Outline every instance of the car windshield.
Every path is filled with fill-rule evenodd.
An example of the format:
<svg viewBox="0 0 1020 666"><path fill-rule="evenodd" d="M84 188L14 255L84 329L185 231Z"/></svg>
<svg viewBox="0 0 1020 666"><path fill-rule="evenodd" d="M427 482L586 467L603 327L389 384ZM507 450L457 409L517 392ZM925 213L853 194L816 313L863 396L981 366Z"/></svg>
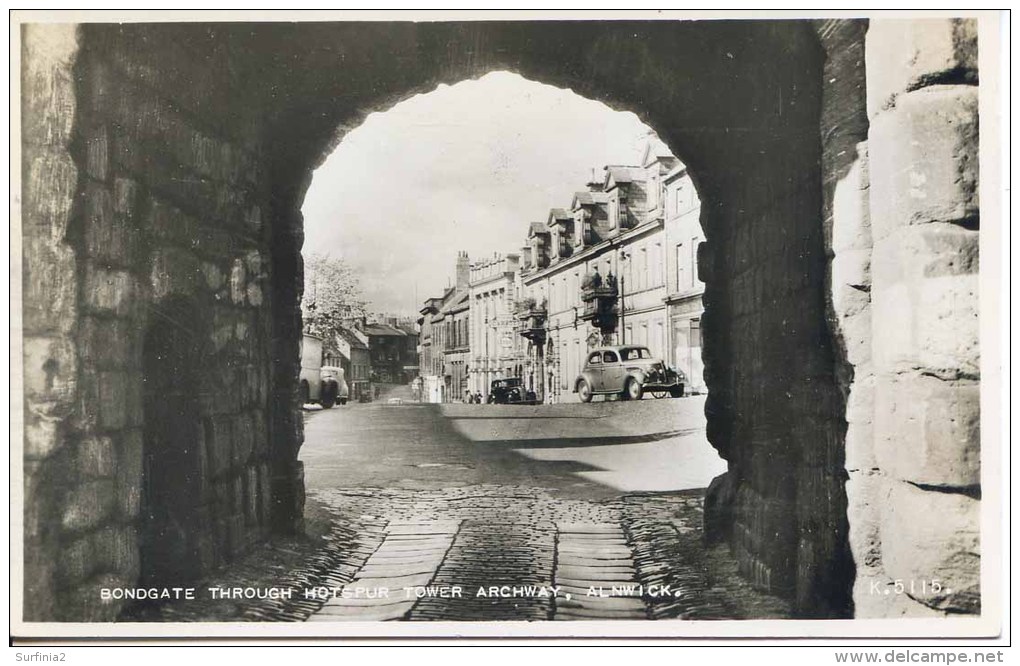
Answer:
<svg viewBox="0 0 1020 666"><path fill-rule="evenodd" d="M630 361L642 359L649 359L653 357L647 348L639 347L627 348L621 350L622 361Z"/></svg>

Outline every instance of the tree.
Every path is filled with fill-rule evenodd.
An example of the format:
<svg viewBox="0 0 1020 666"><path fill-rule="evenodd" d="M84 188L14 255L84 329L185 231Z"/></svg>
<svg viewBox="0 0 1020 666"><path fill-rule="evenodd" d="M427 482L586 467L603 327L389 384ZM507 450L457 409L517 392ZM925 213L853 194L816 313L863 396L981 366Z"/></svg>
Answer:
<svg viewBox="0 0 1020 666"><path fill-rule="evenodd" d="M332 341L345 321L365 315L367 304L362 298L360 282L355 272L341 259L333 258L328 254L314 253L306 259L304 268L305 288L301 306L305 332L322 337L326 341Z"/></svg>

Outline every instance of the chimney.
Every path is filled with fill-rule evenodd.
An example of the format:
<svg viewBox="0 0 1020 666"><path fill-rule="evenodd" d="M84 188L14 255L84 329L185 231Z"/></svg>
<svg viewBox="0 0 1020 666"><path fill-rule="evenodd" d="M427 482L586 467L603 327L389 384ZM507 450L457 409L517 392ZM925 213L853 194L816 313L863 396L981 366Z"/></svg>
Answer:
<svg viewBox="0 0 1020 666"><path fill-rule="evenodd" d="M467 251L459 251L456 266L456 288L459 290L468 288L470 273L470 263Z"/></svg>
<svg viewBox="0 0 1020 666"><path fill-rule="evenodd" d="M588 183L586 185L590 192L603 192L604 179L597 176L596 168L592 168L591 172L591 176Z"/></svg>

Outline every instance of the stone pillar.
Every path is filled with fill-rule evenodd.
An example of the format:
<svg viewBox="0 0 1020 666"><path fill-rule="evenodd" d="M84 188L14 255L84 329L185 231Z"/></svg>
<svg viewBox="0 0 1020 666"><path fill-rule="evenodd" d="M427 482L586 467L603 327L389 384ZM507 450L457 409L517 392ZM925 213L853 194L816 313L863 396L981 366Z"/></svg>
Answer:
<svg viewBox="0 0 1020 666"><path fill-rule="evenodd" d="M62 495L73 455L66 423L75 410L79 391L78 372L79 360L75 341L78 314L77 283L78 261L67 239L79 173L71 154L72 132L77 113L73 67L79 48L79 35L75 25L37 24L22 27L21 123L22 181L20 216L16 210L12 223L19 223L22 237L22 331L24 386L24 588L11 593L24 596L23 618L27 620L51 620L59 611L55 591L63 584L57 554L61 553ZM64 560L75 560L76 553L67 551ZM16 257L12 253L12 269L17 269ZM12 328L12 345L19 343Z"/></svg>
<svg viewBox="0 0 1020 666"><path fill-rule="evenodd" d="M977 25L974 20L927 19L871 21L866 40L870 183L873 364L875 382L872 451L858 449L854 453L873 474L851 481L853 545L858 574L854 597L857 617L928 614L932 612L979 613L980 539L978 252L978 120Z"/></svg>

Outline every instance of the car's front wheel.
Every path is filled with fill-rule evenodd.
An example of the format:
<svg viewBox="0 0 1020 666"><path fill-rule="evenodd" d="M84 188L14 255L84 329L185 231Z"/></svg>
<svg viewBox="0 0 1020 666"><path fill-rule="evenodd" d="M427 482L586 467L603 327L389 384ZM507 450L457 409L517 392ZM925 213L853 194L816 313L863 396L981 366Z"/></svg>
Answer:
<svg viewBox="0 0 1020 666"><path fill-rule="evenodd" d="M638 380L631 378L627 383L624 392L624 398L632 400L640 400L643 395L643 388L641 384Z"/></svg>
<svg viewBox="0 0 1020 666"><path fill-rule="evenodd" d="M586 380L583 379L579 381L577 388L577 392L581 401L585 403L591 402L592 398L592 391L590 385Z"/></svg>

